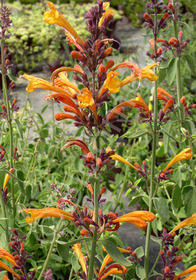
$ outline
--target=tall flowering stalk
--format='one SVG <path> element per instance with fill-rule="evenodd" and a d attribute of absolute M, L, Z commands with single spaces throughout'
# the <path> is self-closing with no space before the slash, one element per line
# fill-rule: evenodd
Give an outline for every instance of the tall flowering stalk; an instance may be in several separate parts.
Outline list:
<path fill-rule="evenodd" d="M 37 219 L 50 216 L 68 219 L 78 226 L 83 227 L 79 234 L 91 237 L 91 249 L 90 258 L 88 263 L 82 261 L 82 255 L 79 251 L 79 247 L 74 247 L 74 250 L 78 256 L 83 269 L 82 279 L 91 280 L 95 277 L 95 270 L 94 270 L 97 242 L 101 235 L 105 231 L 116 231 L 120 226 L 120 222 L 127 222 L 132 223 L 141 229 L 146 227 L 148 223 L 155 219 L 155 215 L 147 211 L 138 211 L 126 214 L 120 217 L 116 214 L 112 212 L 104 215 L 101 209 L 102 195 L 106 190 L 106 188 L 100 189 L 100 175 L 103 170 L 104 166 L 109 165 L 111 161 L 120 161 L 132 168 L 138 173 L 142 172 L 138 167 L 130 163 L 110 148 L 101 147 L 101 138 L 103 133 L 107 132 L 107 125 L 112 123 L 118 115 L 122 113 L 125 107 L 135 107 L 139 109 L 142 117 L 150 121 L 151 119 L 151 114 L 148 107 L 145 103 L 141 96 L 120 104 L 104 115 L 102 108 L 103 104 L 110 99 L 110 95 L 116 93 L 124 86 L 135 81 L 139 81 L 139 84 L 144 78 L 154 82 L 159 77 L 151 70 L 156 66 L 156 62 L 141 69 L 138 65 L 132 62 L 124 62 L 114 66 L 114 61 L 110 58 L 105 64 L 104 59 L 111 54 L 113 50 L 112 45 L 115 40 L 105 37 L 106 31 L 109 24 L 113 17 L 113 12 L 109 8 L 109 3 L 99 0 L 97 5 L 91 8 L 89 12 L 85 15 L 87 22 L 87 28 L 90 33 L 90 38 L 84 41 L 56 8 L 53 3 L 48 2 L 49 10 L 44 13 L 44 20 L 49 24 L 57 24 L 65 29 L 67 40 L 69 44 L 75 47 L 71 52 L 71 56 L 79 62 L 73 67 L 62 67 L 54 71 L 51 76 L 51 82 L 30 76 L 26 74 L 22 77 L 30 81 L 26 91 L 33 92 L 35 88 L 47 89 L 54 92 L 46 96 L 46 100 L 51 99 L 59 103 L 64 103 L 64 112 L 55 114 L 55 120 L 60 121 L 66 119 L 71 119 L 77 127 L 84 127 L 93 145 L 88 145 L 80 139 L 72 139 L 67 141 L 61 150 L 78 146 L 83 154 L 79 157 L 84 160 L 84 164 L 89 170 L 90 175 L 88 188 L 92 197 L 87 199 L 92 203 L 93 209 L 87 208 L 85 205 L 81 211 L 70 199 L 61 198 L 57 203 L 57 208 L 35 209 L 23 209 L 32 216 L 26 218 L 26 222 L 32 222 Z M 131 74 L 126 78 L 121 81 L 118 69 L 127 67 Z M 59 209 L 64 204 L 72 205 L 75 209 L 71 214 Z M 124 274 L 126 271 L 118 265 L 112 266 L 110 272 L 120 273 Z M 104 270 L 105 277 L 101 271 L 97 279 L 104 279 L 108 274 L 108 269 Z M 73 76 L 74 82 L 70 81 L 68 76 L 69 72 L 73 72 Z M 79 83 L 79 87 L 75 82 Z"/>

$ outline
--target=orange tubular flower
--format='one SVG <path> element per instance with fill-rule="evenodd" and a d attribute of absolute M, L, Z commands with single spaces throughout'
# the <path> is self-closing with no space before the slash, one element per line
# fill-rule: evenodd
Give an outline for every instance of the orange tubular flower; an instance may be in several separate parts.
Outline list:
<path fill-rule="evenodd" d="M 125 164 L 126 164 L 131 167 L 137 171 L 139 170 L 133 165 L 126 160 L 122 157 L 120 155 L 116 154 L 115 151 L 111 151 L 113 150 L 109 147 L 107 147 L 106 151 L 107 153 L 112 152 L 113 152 L 115 153 L 113 153 L 109 156 L 114 160 L 116 160 L 124 163 Z"/>
<path fill-rule="evenodd" d="M 149 39 L 149 43 L 153 50 L 154 50 L 154 38 L 150 40 Z M 167 44 L 169 43 L 165 40 L 160 38 L 157 38 L 157 43 L 161 42 Z"/>
<path fill-rule="evenodd" d="M 76 254 L 81 265 L 84 273 L 85 273 L 86 276 L 88 276 L 87 266 L 86 262 L 86 258 L 84 256 L 81 252 L 81 245 L 78 243 L 76 243 L 72 248 Z"/>
<path fill-rule="evenodd" d="M 25 220 L 27 223 L 31 223 L 38 219 L 48 217 L 55 217 L 62 218 L 73 221 L 74 220 L 73 215 L 69 213 L 58 208 L 45 208 L 41 209 L 23 209 L 24 212 L 30 214 L 31 216 L 32 217 L 27 216 L 25 219 Z"/>
<path fill-rule="evenodd" d="M 113 10 L 109 9 L 108 9 L 110 5 L 110 4 L 109 2 L 105 2 L 104 4 L 103 2 L 103 7 L 105 11 L 99 21 L 98 26 L 100 27 L 104 21 L 104 19 L 108 17 L 109 16 L 113 16 L 114 12 Z"/>
<path fill-rule="evenodd" d="M 44 15 L 44 21 L 48 23 L 49 24 L 56 24 L 62 27 L 68 32 L 83 46 L 84 44 L 84 42 L 75 30 L 70 24 L 63 16 L 55 7 L 53 3 L 52 2 L 48 2 L 48 7 L 49 5 L 50 10 L 45 12 Z"/>
<path fill-rule="evenodd" d="M 106 268 L 107 265 L 113 261 L 112 257 L 108 254 L 107 254 L 104 259 L 99 271 L 98 276 L 98 280 L 102 280 L 109 276 L 110 275 L 116 274 L 120 274 L 125 275 L 126 271 L 127 271 L 126 267 L 120 265 L 115 263 L 116 264 L 112 264 Z"/>
<path fill-rule="evenodd" d="M 67 96 L 72 97 L 73 97 L 73 94 L 65 90 L 62 90 L 64 89 L 57 86 L 52 85 L 51 83 L 42 79 L 34 77 L 35 76 L 29 76 L 31 75 L 24 74 L 23 77 L 28 80 L 30 81 L 26 89 L 27 92 L 32 92 L 36 89 L 43 89 L 50 90 L 56 92 L 62 93 Z"/>
<path fill-rule="evenodd" d="M 190 273 L 191 273 L 190 275 L 183 279 L 186 280 L 192 280 L 196 279 L 196 265 L 194 265 L 192 266 L 181 273 L 176 277 L 172 280 L 177 280 L 185 275 L 186 275 Z"/>
<path fill-rule="evenodd" d="M 194 155 L 191 153 L 192 149 L 191 148 L 187 148 L 185 149 L 175 156 L 169 163 L 163 171 L 164 172 L 165 172 L 174 164 L 179 161 L 186 160 L 184 159 L 188 160 L 192 158 L 191 157 Z"/>
<path fill-rule="evenodd" d="M 157 98 L 158 100 L 162 100 L 166 102 L 170 99 L 172 99 L 172 96 L 166 91 L 162 88 L 157 88 Z"/>
<path fill-rule="evenodd" d="M 156 217 L 153 213 L 146 211 L 134 211 L 117 218 L 112 221 L 112 223 L 127 222 L 134 224 L 136 226 L 141 229 L 145 228 L 147 225 L 146 221 L 148 222 L 152 222 Z"/>
<path fill-rule="evenodd" d="M 176 231 L 181 228 L 183 228 L 187 226 L 196 225 L 196 213 L 195 213 L 189 218 L 188 218 L 181 222 L 171 231 L 170 231 L 169 235 L 170 234 Z"/>
<path fill-rule="evenodd" d="M 82 108 L 86 108 L 87 107 L 91 109 L 94 114 L 95 117 L 98 122 L 98 117 L 97 113 L 96 108 L 93 97 L 92 96 L 92 92 L 86 88 L 83 88 L 81 91 L 81 93 L 77 95 L 77 99 L 80 107 Z"/>
<path fill-rule="evenodd" d="M 10 175 L 8 174 L 6 174 L 4 180 L 3 186 L 3 190 L 4 190 L 7 184 L 10 177 Z M 13 174 L 13 170 L 14 171 L 12 167 L 9 171 L 9 172 Z"/>
<path fill-rule="evenodd" d="M 14 266 L 18 266 L 17 265 L 15 261 L 13 256 L 8 252 L 5 249 L 1 248 L 0 249 L 0 259 L 4 259 L 5 260 L 7 261 Z M 0 267 L 14 275 L 16 278 L 21 279 L 21 278 L 18 274 L 13 271 L 13 269 L 12 269 L 2 261 L 0 260 Z"/>
<path fill-rule="evenodd" d="M 87 146 L 82 140 L 78 139 L 74 139 L 72 140 L 67 140 L 67 143 L 60 149 L 62 150 L 68 147 L 73 147 L 71 146 L 76 145 L 80 147 L 82 152 L 86 154 L 88 154 L 90 152 Z"/>
<path fill-rule="evenodd" d="M 111 110 L 106 117 L 107 121 L 108 120 L 121 113 L 120 108 L 122 109 L 122 107 L 135 107 L 139 108 L 145 112 L 146 117 L 150 117 L 150 110 L 148 106 L 147 106 L 142 98 L 139 94 L 136 95 L 138 95 L 136 99 L 132 99 L 128 101 L 123 102 L 118 105 Z"/>

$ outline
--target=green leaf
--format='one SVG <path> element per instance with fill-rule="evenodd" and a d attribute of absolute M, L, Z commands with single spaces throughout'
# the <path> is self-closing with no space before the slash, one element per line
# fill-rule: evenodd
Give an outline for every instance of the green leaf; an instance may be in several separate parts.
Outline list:
<path fill-rule="evenodd" d="M 65 246 L 61 244 L 57 243 L 57 250 L 59 254 L 63 259 L 64 261 L 69 262 L 69 247 L 67 246 Z"/>
<path fill-rule="evenodd" d="M 158 198 L 155 198 L 154 200 L 154 204 L 156 209 L 158 213 L 161 218 L 163 224 L 169 220 L 169 208 L 167 203 L 167 199 L 166 199 L 162 197 Z"/>
<path fill-rule="evenodd" d="M 141 246 L 137 248 L 136 248 L 135 252 L 138 258 L 142 258 L 144 255 L 144 251 L 142 246 Z"/>
<path fill-rule="evenodd" d="M 196 212 L 196 187 L 188 186 L 184 188 L 183 191 L 182 195 L 184 203 L 185 209 L 187 216 L 192 216 L 192 214 Z"/>
<path fill-rule="evenodd" d="M 172 199 L 174 207 L 178 209 L 179 208 L 183 205 L 182 197 L 181 194 L 181 190 L 179 186 L 177 185 L 173 187 L 172 195 Z"/>
<path fill-rule="evenodd" d="M 21 138 L 22 139 L 23 139 L 23 135 L 22 126 L 19 120 L 20 119 L 15 119 L 15 121 L 18 131 L 19 135 Z"/>
<path fill-rule="evenodd" d="M 107 240 L 103 240 L 102 243 L 106 250 L 108 254 L 112 257 L 114 261 L 121 265 L 126 266 L 131 266 L 132 264 L 131 262 L 127 260 L 119 250 L 115 244 L 110 240 L 112 239 L 105 239 Z"/>
<path fill-rule="evenodd" d="M 126 138 L 124 137 L 131 139 L 138 138 L 146 134 L 148 134 L 148 130 L 144 129 L 138 131 L 134 133 L 130 132 L 132 131 L 127 131 L 126 133 L 121 136 L 121 138 Z"/>
<path fill-rule="evenodd" d="M 195 76 L 196 74 L 195 66 L 196 62 L 193 56 L 187 55 L 185 57 L 188 65 L 191 71 Z"/>
<path fill-rule="evenodd" d="M 136 273 L 139 279 L 142 280 L 145 278 L 145 270 L 143 266 L 139 265 L 137 265 L 136 268 Z"/>
<path fill-rule="evenodd" d="M 158 74 L 159 78 L 158 81 L 161 82 L 165 79 L 166 79 L 167 69 L 165 68 L 159 68 L 159 73 Z"/>
<path fill-rule="evenodd" d="M 46 105 L 42 108 L 41 113 L 43 114 L 48 107 L 48 104 Z"/>
<path fill-rule="evenodd" d="M 132 266 L 128 268 L 125 276 L 125 280 L 135 280 L 135 265 L 133 264 Z"/>
<path fill-rule="evenodd" d="M 175 78 L 176 74 L 176 63 L 177 61 L 175 57 L 173 57 L 169 62 L 167 70 L 167 78 L 170 86 L 172 84 Z"/>

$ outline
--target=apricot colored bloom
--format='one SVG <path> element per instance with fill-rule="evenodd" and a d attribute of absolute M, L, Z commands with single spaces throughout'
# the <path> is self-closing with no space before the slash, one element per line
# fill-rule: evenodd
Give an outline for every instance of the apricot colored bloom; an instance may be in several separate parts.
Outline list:
<path fill-rule="evenodd" d="M 183 228 L 187 226 L 196 225 L 196 214 L 195 212 L 192 216 L 179 223 L 172 231 L 171 230 L 169 234 L 171 234 L 171 233 L 176 231 L 181 228 Z"/>
<path fill-rule="evenodd" d="M 72 248 L 76 254 L 80 263 L 82 267 L 82 269 L 86 276 L 88 276 L 87 266 L 86 261 L 86 257 L 84 257 L 84 256 L 81 252 L 81 245 L 78 243 L 76 243 Z"/>
<path fill-rule="evenodd" d="M 109 94 L 113 93 L 117 93 L 120 90 L 121 86 L 121 80 L 118 78 L 117 77 L 119 73 L 120 72 L 115 71 L 111 71 L 107 74 L 107 78 L 104 83 L 100 94 L 101 97 L 102 94 L 101 93 L 105 91 L 106 90 L 110 91 L 109 92 Z"/>
<path fill-rule="evenodd" d="M 68 32 L 82 45 L 84 45 L 84 42 L 75 30 L 70 24 L 64 17 L 56 8 L 52 2 L 48 2 L 48 6 L 50 9 L 50 10 L 45 12 L 44 15 L 44 21 L 48 23 L 49 24 L 56 24 L 62 27 Z"/>
<path fill-rule="evenodd" d="M 151 63 L 153 64 L 148 65 L 141 69 L 141 79 L 144 79 L 145 78 L 151 81 L 155 81 L 159 78 L 158 77 L 151 69 L 155 67 L 156 66 L 158 65 L 155 63 Z M 136 75 L 134 74 L 136 73 L 133 73 L 122 81 L 121 86 L 123 86 L 132 82 L 136 80 L 140 80 L 140 77 Z"/>
<path fill-rule="evenodd" d="M 3 189 L 4 190 L 7 184 L 10 177 L 9 173 L 8 175 L 7 173 L 4 178 Z M 12 168 L 8 171 L 11 173 L 13 173 L 13 168 Z"/>
<path fill-rule="evenodd" d="M 147 225 L 146 221 L 147 222 L 152 222 L 156 217 L 152 212 L 144 211 L 135 211 L 126 214 L 113 220 L 112 223 L 126 222 L 134 224 L 136 226 L 141 229 L 145 228 Z"/>
<path fill-rule="evenodd" d="M 157 88 L 157 98 L 158 100 L 162 100 L 166 102 L 171 98 L 173 97 L 167 92 L 167 91 L 162 88 Z"/>
<path fill-rule="evenodd" d="M 191 153 L 192 149 L 191 148 L 187 148 L 185 149 L 178 154 L 171 160 L 163 171 L 164 172 L 165 172 L 174 164 L 179 161 L 186 160 L 184 159 L 188 160 L 192 158 L 191 157 L 194 155 Z"/>
<path fill-rule="evenodd" d="M 0 259 L 4 259 L 5 260 L 7 261 L 14 266 L 18 266 L 17 265 L 15 261 L 13 256 L 8 252 L 5 249 L 1 248 L 0 249 Z M 0 260 L 0 268 L 4 268 L 2 269 L 6 270 L 15 276 L 16 278 L 21 279 L 21 277 L 16 273 L 15 273 L 13 269 L 12 269 L 6 264 L 2 261 Z"/>
<path fill-rule="evenodd" d="M 145 112 L 146 117 L 150 117 L 150 110 L 149 108 L 144 101 L 142 97 L 138 94 L 135 100 L 133 99 L 131 99 L 128 101 L 123 102 L 118 105 L 111 110 L 106 117 L 107 120 L 109 120 L 115 116 L 116 115 L 120 114 L 123 111 L 118 109 L 122 108 L 123 107 L 135 107 L 139 108 L 143 111 Z"/>
<path fill-rule="evenodd" d="M 104 3 L 103 4 L 103 8 L 105 11 L 99 21 L 98 26 L 100 27 L 104 21 L 105 18 L 109 15 L 109 16 L 112 15 L 113 17 L 114 11 L 110 9 L 109 10 L 110 2 L 106 2 Z"/>
<path fill-rule="evenodd" d="M 69 213 L 58 208 L 45 208 L 41 209 L 23 209 L 24 212 L 30 214 L 31 216 L 29 217 L 28 215 L 25 219 L 25 220 L 27 223 L 31 223 L 38 219 L 48 217 L 55 217 L 62 218 L 73 221 L 74 220 L 73 215 Z"/>
<path fill-rule="evenodd" d="M 74 139 L 70 140 L 67 140 L 67 143 L 60 149 L 63 150 L 68 147 L 73 147 L 71 146 L 76 145 L 80 147 L 82 152 L 86 154 L 88 154 L 90 152 L 87 146 L 82 140 L 78 139 Z"/>
<path fill-rule="evenodd" d="M 177 280 L 182 277 L 190 273 L 191 273 L 190 275 L 184 278 L 184 280 L 195 280 L 196 278 L 196 265 L 194 265 L 192 266 L 181 273 L 176 277 L 172 280 Z"/>
<path fill-rule="evenodd" d="M 161 42 L 162 43 L 166 45 L 168 45 L 168 42 L 166 40 L 159 38 L 157 38 L 157 43 Z M 150 40 L 149 39 L 149 44 L 150 44 L 153 50 L 154 50 L 154 38 Z"/>
<path fill-rule="evenodd" d="M 133 165 L 126 160 L 122 157 L 119 155 L 114 152 L 116 151 L 111 151 L 113 150 L 109 147 L 107 147 L 106 152 L 106 153 L 113 152 L 115 153 L 111 153 L 110 157 L 114 160 L 116 160 L 122 162 L 127 165 L 138 171 L 138 169 Z"/>
<path fill-rule="evenodd" d="M 68 79 L 67 74 L 67 72 L 66 71 L 62 71 L 58 73 L 58 77 L 54 79 L 54 85 L 65 89 L 69 91 L 71 91 L 71 89 L 73 89 L 72 93 L 78 92 L 79 94 L 80 90 Z"/>
<path fill-rule="evenodd" d="M 92 96 L 92 92 L 87 88 L 83 88 L 81 91 L 81 93 L 77 95 L 77 97 L 78 103 L 81 108 L 85 108 L 87 107 L 91 109 L 95 116 L 96 120 L 98 120 L 98 116 L 97 113 L 96 108 L 93 97 Z"/>
<path fill-rule="evenodd" d="M 28 80 L 30 81 L 26 89 L 27 92 L 32 92 L 36 89 L 44 89 L 56 92 L 61 93 L 70 97 L 73 97 L 73 94 L 67 91 L 60 87 L 56 86 L 55 86 L 49 82 L 39 78 L 25 74 L 24 73 L 23 77 Z"/>

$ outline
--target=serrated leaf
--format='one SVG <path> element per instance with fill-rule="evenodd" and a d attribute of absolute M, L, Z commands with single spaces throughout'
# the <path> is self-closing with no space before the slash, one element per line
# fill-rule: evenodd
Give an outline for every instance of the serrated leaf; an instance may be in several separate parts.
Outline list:
<path fill-rule="evenodd" d="M 176 74 L 176 62 L 177 62 L 176 58 L 173 57 L 169 62 L 167 70 L 167 78 L 170 86 L 172 84 L 175 78 Z"/>
<path fill-rule="evenodd" d="M 115 244 L 111 241 L 108 238 L 107 240 L 103 240 L 102 243 L 108 254 L 112 257 L 114 261 L 121 265 L 126 266 L 131 266 L 132 264 L 131 262 L 127 260 L 119 250 Z"/>
<path fill-rule="evenodd" d="M 172 195 L 172 199 L 174 207 L 178 209 L 179 208 L 183 205 L 182 197 L 181 194 L 181 190 L 179 186 L 177 185 L 173 187 Z"/>
<path fill-rule="evenodd" d="M 169 220 L 169 208 L 167 203 L 167 199 L 166 199 L 162 197 L 158 198 L 155 198 L 154 200 L 154 204 L 157 211 L 161 219 L 163 224 Z"/>

